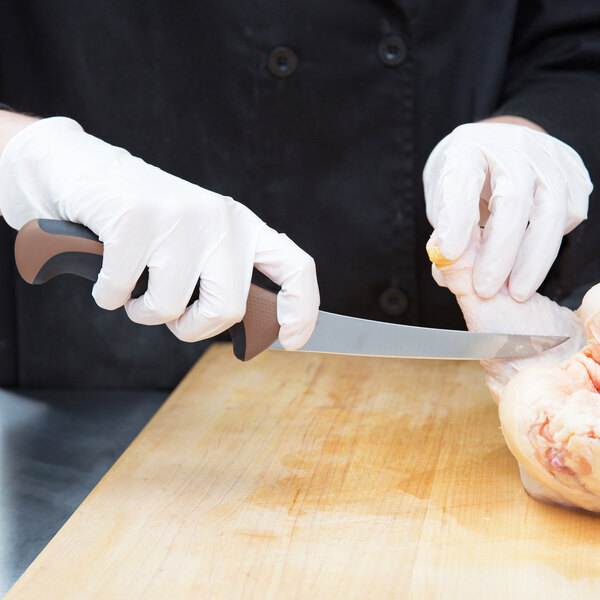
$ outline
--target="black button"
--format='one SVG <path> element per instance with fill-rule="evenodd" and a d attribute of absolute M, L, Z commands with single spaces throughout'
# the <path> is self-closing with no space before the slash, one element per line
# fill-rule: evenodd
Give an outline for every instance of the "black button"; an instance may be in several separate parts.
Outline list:
<path fill-rule="evenodd" d="M 379 300 L 380 306 L 384 313 L 390 316 L 398 316 L 403 314 L 407 310 L 409 302 L 408 301 L 408 297 L 406 293 L 400 289 L 395 287 L 389 287 L 381 293 Z"/>
<path fill-rule="evenodd" d="M 380 42 L 378 46 L 378 55 L 382 63 L 387 66 L 394 67 L 402 63 L 406 57 L 407 51 L 406 44 L 401 36 L 397 34 L 387 34 Z"/>
<path fill-rule="evenodd" d="M 286 78 L 293 74 L 296 69 L 298 60 L 295 52 L 289 48 L 281 46 L 272 50 L 268 59 L 267 66 L 270 72 L 275 76 L 281 78 Z"/>

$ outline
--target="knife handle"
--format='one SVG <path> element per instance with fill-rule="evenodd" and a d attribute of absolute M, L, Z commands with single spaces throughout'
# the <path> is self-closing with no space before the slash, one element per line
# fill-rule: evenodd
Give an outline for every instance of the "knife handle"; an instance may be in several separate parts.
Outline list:
<path fill-rule="evenodd" d="M 18 270 L 23 279 L 30 284 L 42 284 L 59 275 L 66 274 L 73 274 L 95 282 L 102 266 L 103 245 L 95 234 L 85 226 L 67 221 L 44 219 L 36 219 L 29 222 L 18 232 L 15 243 L 15 258 Z M 229 329 L 233 344 L 234 354 L 240 360 L 247 361 L 255 357 L 277 340 L 280 328 L 277 318 L 277 293 L 261 274 L 254 270 L 244 318 Z M 146 268 L 136 284 L 131 296 L 136 299 L 145 293 L 148 283 L 148 269 Z M 199 286 L 196 286 L 187 306 L 199 298 Z"/>

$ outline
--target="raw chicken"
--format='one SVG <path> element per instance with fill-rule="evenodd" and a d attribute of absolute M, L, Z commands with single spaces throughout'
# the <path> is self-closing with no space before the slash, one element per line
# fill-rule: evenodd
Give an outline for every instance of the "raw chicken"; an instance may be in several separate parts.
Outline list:
<path fill-rule="evenodd" d="M 472 285 L 472 269 L 481 234 L 478 227 L 469 248 L 459 260 L 452 262 L 443 257 L 434 239 L 430 240 L 427 250 L 432 261 L 434 277 L 439 284 L 447 286 L 456 296 L 469 330 L 499 332 L 570 336 L 567 342 L 540 355 L 517 360 L 496 360 L 482 361 L 486 374 L 486 382 L 499 407 L 501 426 L 507 444 L 519 463 L 522 481 L 529 495 L 541 500 L 600 513 L 600 283 L 589 290 L 578 310 L 573 312 L 538 294 L 523 304 L 513 301 L 505 287 L 495 297 L 485 300 L 476 295 Z"/>

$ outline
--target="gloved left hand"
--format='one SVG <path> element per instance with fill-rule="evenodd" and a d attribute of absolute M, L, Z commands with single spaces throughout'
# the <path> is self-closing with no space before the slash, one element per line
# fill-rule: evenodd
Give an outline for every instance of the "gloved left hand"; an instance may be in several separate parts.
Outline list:
<path fill-rule="evenodd" d="M 474 228 L 488 215 L 482 242 L 474 267 L 473 282 L 477 294 L 485 298 L 495 295 L 509 277 L 508 291 L 516 301 L 525 301 L 536 291 L 556 258 L 563 237 L 587 217 L 588 199 L 593 187 L 582 159 L 571 147 L 546 133 L 521 125 L 483 122 L 459 126 L 435 147 L 426 163 L 423 175 L 427 214 L 443 255 L 450 260 L 457 259 L 467 248 Z"/>

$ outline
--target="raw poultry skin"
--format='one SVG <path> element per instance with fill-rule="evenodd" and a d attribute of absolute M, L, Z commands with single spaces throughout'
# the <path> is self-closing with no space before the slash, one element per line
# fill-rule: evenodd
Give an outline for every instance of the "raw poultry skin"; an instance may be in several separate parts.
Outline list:
<path fill-rule="evenodd" d="M 470 247 L 458 261 L 450 262 L 442 256 L 433 238 L 428 244 L 428 252 L 433 264 L 433 276 L 439 284 L 448 287 L 456 296 L 469 330 L 514 333 L 570 336 L 570 340 L 556 348 L 534 357 L 515 360 L 494 360 L 482 361 L 486 374 L 486 382 L 499 407 L 501 426 L 506 442 L 519 464 L 523 484 L 530 495 L 540 500 L 600 513 L 600 284 L 590 289 L 584 297 L 581 307 L 574 312 L 539 294 L 522 303 L 512 300 L 505 286 L 496 296 L 484 300 L 475 293 L 472 284 L 472 269 L 481 234 L 477 228 Z"/>

